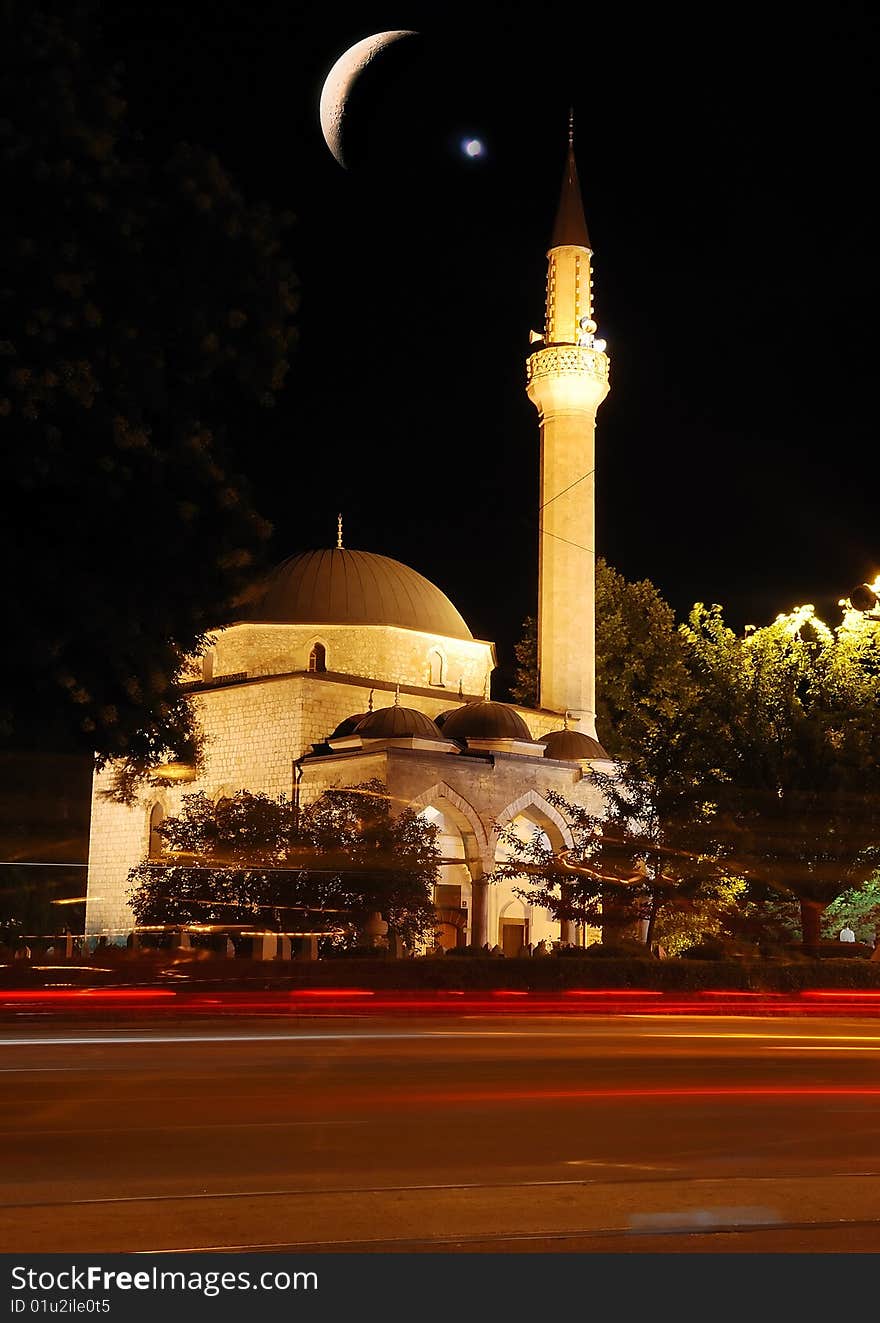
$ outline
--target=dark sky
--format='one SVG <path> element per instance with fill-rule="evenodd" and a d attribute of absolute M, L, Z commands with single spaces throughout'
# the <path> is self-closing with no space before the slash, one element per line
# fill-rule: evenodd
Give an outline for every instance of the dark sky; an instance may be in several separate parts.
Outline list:
<path fill-rule="evenodd" d="M 562 172 L 568 105 L 574 104 L 578 163 L 594 250 L 597 316 L 611 356 L 612 390 L 598 417 L 597 548 L 629 578 L 650 577 L 680 613 L 695 600 L 721 601 L 734 624 L 759 623 L 800 602 L 813 601 L 834 620 L 834 603 L 853 583 L 880 570 L 875 504 L 877 244 L 875 234 L 877 31 L 867 5 L 657 7 L 617 4 L 609 15 L 582 5 L 361 4 L 346 7 L 261 0 L 176 4 L 118 0 L 105 8 L 106 40 L 125 65 L 132 120 L 156 143 L 188 138 L 215 150 L 249 197 L 296 212 L 291 249 L 302 284 L 301 343 L 286 398 L 239 447 L 238 459 L 274 527 L 277 558 L 334 540 L 336 510 L 345 512 L 346 545 L 396 556 L 426 574 L 452 597 L 477 635 L 500 640 L 503 663 L 536 596 L 537 421 L 523 390 L 529 328 L 541 326 L 546 249 Z M 352 109 L 354 168 L 342 171 L 323 144 L 316 111 L 323 79 L 339 53 L 364 35 L 400 27 L 422 33 Z M 459 142 L 472 134 L 487 144 L 483 158 L 466 160 Z"/>

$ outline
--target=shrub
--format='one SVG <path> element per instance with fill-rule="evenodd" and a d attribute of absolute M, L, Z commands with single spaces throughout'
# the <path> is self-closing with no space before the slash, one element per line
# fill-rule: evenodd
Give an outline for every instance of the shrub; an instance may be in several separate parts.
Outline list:
<path fill-rule="evenodd" d="M 620 939 L 615 942 L 607 942 L 593 943 L 582 951 L 583 956 L 589 958 L 616 959 L 634 959 L 649 960 L 653 959 L 652 953 L 648 947 L 643 943 L 627 939 Z"/>
<path fill-rule="evenodd" d="M 822 941 L 817 947 L 813 948 L 810 953 L 821 959 L 828 960 L 860 958 L 869 959 L 873 953 L 873 947 L 865 943 L 857 942 L 842 942 L 838 941 Z"/>

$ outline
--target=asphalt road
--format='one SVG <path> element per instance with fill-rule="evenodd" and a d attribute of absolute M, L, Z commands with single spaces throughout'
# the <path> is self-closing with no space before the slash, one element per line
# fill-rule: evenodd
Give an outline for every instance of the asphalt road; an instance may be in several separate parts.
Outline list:
<path fill-rule="evenodd" d="M 676 1252 L 805 1251 L 880 1252 L 880 1020 L 643 1016 L 555 1018 L 527 1016 L 280 1019 L 142 1019 L 61 1021 L 36 1015 L 13 1015 L 0 1025 L 0 1249 L 7 1251 L 355 1250 Z"/>

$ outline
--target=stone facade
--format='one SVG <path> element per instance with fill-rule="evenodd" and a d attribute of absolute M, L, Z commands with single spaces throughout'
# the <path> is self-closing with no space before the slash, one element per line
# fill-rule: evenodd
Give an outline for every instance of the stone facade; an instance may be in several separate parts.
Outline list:
<path fill-rule="evenodd" d="M 574 938 L 573 932 L 560 933 L 560 925 L 547 911 L 528 906 L 508 883 L 486 883 L 485 879 L 506 852 L 499 841 L 498 828 L 512 824 L 522 837 L 538 828 L 545 832 L 553 847 L 560 850 L 572 844 L 564 819 L 546 799 L 548 789 L 557 791 L 573 802 L 601 814 L 601 798 L 579 765 L 542 758 L 500 753 L 436 753 L 390 746 L 384 749 L 313 758 L 304 762 L 303 792 L 315 796 L 330 787 L 356 784 L 375 777 L 386 784 L 393 804 L 423 812 L 440 828 L 441 851 L 445 860 L 441 870 L 440 886 L 461 886 L 463 907 L 467 912 L 460 942 L 504 946 L 504 923 L 522 923 L 524 944 Z M 523 716 L 542 717 L 546 715 L 519 709 Z"/>
<path fill-rule="evenodd" d="M 484 641 L 456 639 L 391 625 L 301 625 L 240 623 L 218 634 L 208 660 L 213 679 L 242 674 L 252 677 L 283 674 L 309 670 L 309 657 L 316 643 L 325 649 L 323 665 L 327 671 L 408 686 L 434 688 L 443 693 L 485 696 L 495 661 L 493 644 Z"/>
<path fill-rule="evenodd" d="M 469 754 L 439 753 L 392 747 L 313 756 L 313 746 L 320 745 L 347 716 L 394 703 L 398 687 L 376 677 L 299 672 L 228 679 L 221 675 L 192 689 L 205 739 L 204 766 L 198 779 L 182 785 L 144 788 L 131 808 L 112 802 L 104 795 L 112 780 L 109 768 L 94 778 L 86 931 L 121 942 L 134 925 L 126 897 L 129 871 L 148 855 L 150 814 L 157 803 L 166 816 L 179 812 L 183 795 L 202 791 L 215 800 L 241 790 L 293 796 L 296 761 L 304 759 L 301 793 L 311 799 L 329 785 L 357 784 L 376 777 L 386 782 L 394 803 L 438 810 L 442 815 L 447 850 L 460 852 L 466 869 L 456 872 L 472 915 L 471 882 L 491 872 L 496 845 L 495 820 L 512 820 L 520 811 L 511 809 L 527 794 L 533 796 L 521 816 L 546 828 L 553 839 L 557 818 L 542 798 L 551 786 L 582 802 L 585 785 L 579 765 L 502 753 Z M 462 704 L 444 690 L 399 685 L 399 701 L 432 717 Z M 518 708 L 535 739 L 560 725 L 558 714 Z M 390 629 L 387 641 L 379 628 L 370 635 L 390 656 L 402 631 Z M 530 941 L 551 935 L 545 918 L 530 916 Z M 497 937 L 495 888 L 484 940 Z M 458 640 L 439 640 L 448 646 L 468 647 Z M 503 904 L 520 906 L 511 893 Z M 469 918 L 466 935 L 473 936 L 473 921 Z M 304 630 L 303 645 L 315 633 Z M 452 885 L 444 866 L 444 885 Z M 277 663 L 287 666 L 286 654 Z"/>

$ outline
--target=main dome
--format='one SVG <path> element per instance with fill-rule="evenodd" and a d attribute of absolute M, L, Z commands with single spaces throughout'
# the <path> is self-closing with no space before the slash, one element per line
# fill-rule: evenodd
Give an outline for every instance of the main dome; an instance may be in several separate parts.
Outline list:
<path fill-rule="evenodd" d="M 474 637 L 463 618 L 443 592 L 416 571 L 391 558 L 373 553 L 336 548 L 303 552 L 282 562 L 267 578 L 259 595 L 248 608 L 246 619 L 253 622 L 311 624 L 392 625 L 451 638 L 470 640 Z"/>

